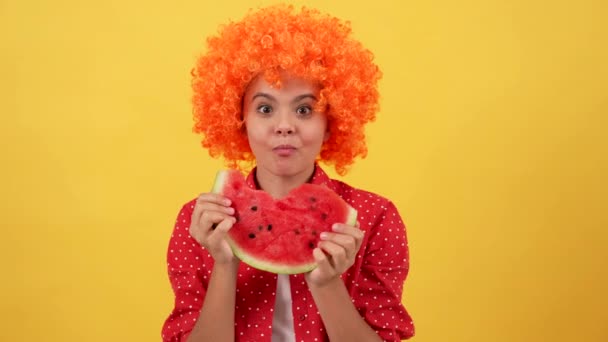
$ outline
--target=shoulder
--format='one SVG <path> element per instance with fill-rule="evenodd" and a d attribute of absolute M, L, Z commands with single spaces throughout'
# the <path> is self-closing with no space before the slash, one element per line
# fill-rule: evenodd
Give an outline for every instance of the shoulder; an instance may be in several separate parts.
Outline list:
<path fill-rule="evenodd" d="M 334 189 L 342 198 L 358 212 L 357 217 L 361 230 L 366 231 L 361 250 L 362 255 L 361 265 L 370 266 L 387 267 L 398 270 L 408 267 L 409 250 L 405 224 L 395 204 L 388 198 L 372 192 L 356 188 L 344 182 L 332 180 Z"/>
<path fill-rule="evenodd" d="M 391 200 L 379 194 L 352 186 L 342 181 L 331 179 L 331 188 L 351 206 L 358 211 L 358 219 L 362 227 L 366 225 L 370 226 L 374 226 L 389 216 L 394 216 L 399 214 L 395 206 Z"/>
<path fill-rule="evenodd" d="M 188 201 L 182 205 L 176 216 L 173 230 L 172 239 L 190 237 L 189 228 L 191 224 L 192 216 L 196 202 L 197 198 L 195 198 Z"/>
<path fill-rule="evenodd" d="M 196 204 L 197 198 L 194 198 L 184 203 L 181 207 L 178 214 L 178 219 L 182 218 L 182 216 L 187 216 L 189 220 L 193 212 Z"/>
<path fill-rule="evenodd" d="M 331 186 L 337 194 L 353 207 L 357 206 L 359 207 L 376 206 L 380 205 L 381 206 L 387 205 L 392 202 L 385 197 L 376 193 L 358 188 L 339 180 L 331 179 Z"/>

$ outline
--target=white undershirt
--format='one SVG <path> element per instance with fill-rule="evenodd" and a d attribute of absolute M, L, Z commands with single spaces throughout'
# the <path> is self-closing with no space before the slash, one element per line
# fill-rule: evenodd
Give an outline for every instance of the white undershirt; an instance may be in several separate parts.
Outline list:
<path fill-rule="evenodd" d="M 291 293 L 289 279 L 289 275 L 278 274 L 276 294 L 275 305 L 273 314 L 272 333 L 272 342 L 295 342 L 295 336 L 293 318 Z"/>

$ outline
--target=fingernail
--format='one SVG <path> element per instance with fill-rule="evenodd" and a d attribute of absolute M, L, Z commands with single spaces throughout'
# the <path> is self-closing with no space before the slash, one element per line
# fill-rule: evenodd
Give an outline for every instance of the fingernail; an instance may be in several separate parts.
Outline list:
<path fill-rule="evenodd" d="M 230 205 L 231 203 L 230 199 L 225 199 L 224 201 L 225 205 Z"/>
<path fill-rule="evenodd" d="M 226 211 L 231 214 L 234 213 L 234 209 L 235 208 L 229 207 L 225 209 L 227 210 Z"/>
<path fill-rule="evenodd" d="M 322 232 L 320 235 L 320 239 L 325 240 L 329 237 L 329 234 L 325 232 Z"/>
<path fill-rule="evenodd" d="M 340 228 L 339 224 L 333 224 L 332 226 L 332 230 L 338 232 L 341 230 L 341 226 Z"/>

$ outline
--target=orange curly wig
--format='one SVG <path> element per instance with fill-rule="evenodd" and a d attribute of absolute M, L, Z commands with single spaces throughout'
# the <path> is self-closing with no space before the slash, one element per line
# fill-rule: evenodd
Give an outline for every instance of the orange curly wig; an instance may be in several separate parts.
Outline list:
<path fill-rule="evenodd" d="M 313 9 L 303 8 L 298 12 L 292 6 L 278 5 L 251 11 L 240 21 L 230 23 L 220 28 L 218 35 L 208 38 L 206 52 L 199 58 L 192 72 L 194 132 L 203 134 L 202 146 L 208 149 L 212 157 L 222 156 L 230 167 L 239 168 L 240 161 L 253 163 L 254 158 L 243 130 L 242 99 L 247 86 L 254 77 L 261 74 L 272 84 L 280 85 L 280 71 L 284 70 L 294 75 L 322 84 L 317 108 L 323 108 L 328 119 L 330 138 L 323 145 L 318 160 L 334 166 L 338 174 L 344 175 L 356 157 L 365 157 L 367 153 L 364 128 L 365 124 L 374 120 L 379 107 L 377 84 L 382 75 L 379 69 L 373 62 L 373 54 L 350 36 L 351 32 L 350 24 Z"/>

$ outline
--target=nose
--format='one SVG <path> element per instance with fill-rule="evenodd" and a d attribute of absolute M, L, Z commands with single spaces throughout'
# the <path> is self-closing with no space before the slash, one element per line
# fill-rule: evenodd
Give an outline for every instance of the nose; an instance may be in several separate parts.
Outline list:
<path fill-rule="evenodd" d="M 281 114 L 281 115 L 277 115 L 278 119 L 276 123 L 275 130 L 275 134 L 280 135 L 292 135 L 295 131 L 295 127 L 288 114 Z"/>

